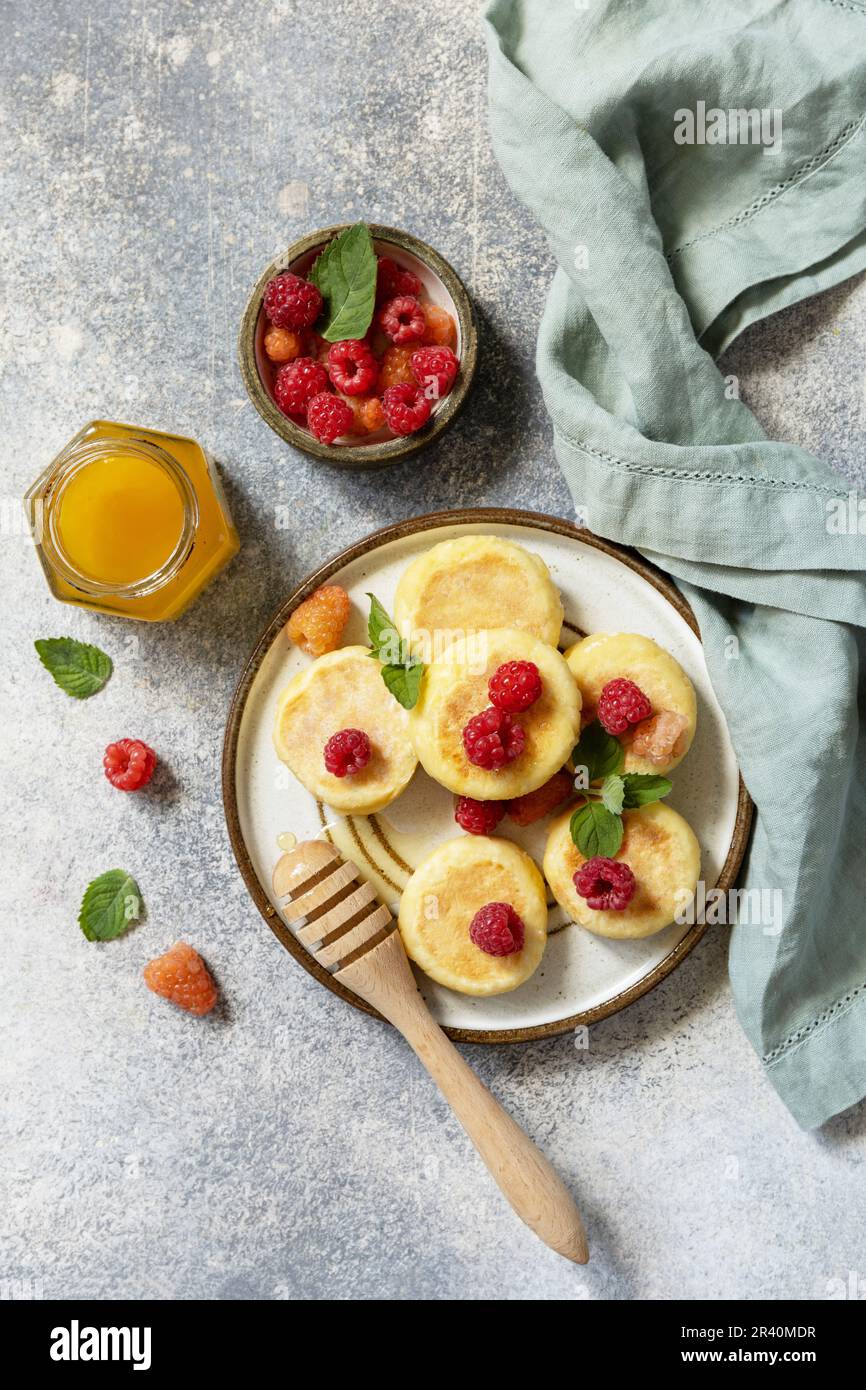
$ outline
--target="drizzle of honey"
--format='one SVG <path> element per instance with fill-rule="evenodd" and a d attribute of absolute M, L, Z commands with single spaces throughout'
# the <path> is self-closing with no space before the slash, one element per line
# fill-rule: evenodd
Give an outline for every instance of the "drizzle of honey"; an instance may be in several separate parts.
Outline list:
<path fill-rule="evenodd" d="M 372 883 L 380 897 L 396 915 L 399 910 L 399 900 L 412 871 L 422 862 L 439 841 L 426 832 L 409 832 L 400 830 L 381 812 L 374 817 L 382 836 L 393 853 L 388 852 L 376 834 L 370 818 L 358 816 L 348 818 L 340 816 L 323 826 L 317 838 L 328 837 L 346 859 L 355 863 L 362 878 Z M 550 937 L 572 924 L 552 899 L 548 889 L 548 903 L 552 911 L 548 931 Z M 394 860 L 394 854 L 408 866 L 409 871 Z M 359 850 L 358 839 L 365 852 Z"/>
<path fill-rule="evenodd" d="M 344 857 L 357 865 L 361 877 L 372 883 L 381 899 L 395 914 L 399 909 L 399 900 L 411 874 L 433 847 L 428 833 L 417 833 L 398 830 L 384 815 L 378 812 L 375 818 L 356 816 L 349 818 L 338 816 L 323 827 L 319 835 L 328 837 Z"/>

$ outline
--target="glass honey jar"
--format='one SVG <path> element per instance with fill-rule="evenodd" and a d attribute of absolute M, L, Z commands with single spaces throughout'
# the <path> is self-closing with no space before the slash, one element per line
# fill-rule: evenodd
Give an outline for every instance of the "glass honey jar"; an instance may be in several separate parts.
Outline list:
<path fill-rule="evenodd" d="M 178 617 L 239 550 L 239 540 L 213 463 L 200 445 L 190 438 L 98 419 L 87 424 L 65 447 L 25 495 L 25 505 L 35 544 L 50 588 L 57 599 L 99 611 L 151 622 Z"/>

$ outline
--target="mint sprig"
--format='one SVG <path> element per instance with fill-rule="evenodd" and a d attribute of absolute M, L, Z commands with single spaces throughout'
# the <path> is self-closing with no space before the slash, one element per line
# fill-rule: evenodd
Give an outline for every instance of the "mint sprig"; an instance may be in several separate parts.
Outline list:
<path fill-rule="evenodd" d="M 587 785 L 620 771 L 624 760 L 624 750 L 618 740 L 606 732 L 598 720 L 593 720 L 583 731 L 572 755 L 575 769 L 585 768 Z"/>
<path fill-rule="evenodd" d="M 88 941 L 106 941 L 118 937 L 133 923 L 141 919 L 143 906 L 141 894 L 135 879 L 126 871 L 115 869 L 103 873 L 88 885 L 82 901 L 78 919 L 79 926 Z"/>
<path fill-rule="evenodd" d="M 585 858 L 614 856 L 622 845 L 623 831 L 622 814 L 624 810 L 637 809 L 666 797 L 672 788 L 670 780 L 660 775 L 609 772 L 602 777 L 598 771 L 615 760 L 613 752 L 603 740 L 617 741 L 601 731 L 603 738 L 595 736 L 594 740 L 585 741 L 591 725 L 583 734 L 574 755 L 577 764 L 579 751 L 583 750 L 583 766 L 589 769 L 589 782 L 601 782 L 601 786 L 590 786 L 584 792 L 585 801 L 573 814 L 570 821 L 571 838 Z M 622 747 L 617 743 L 620 756 L 618 762 L 622 765 Z"/>
<path fill-rule="evenodd" d="M 368 226 L 364 223 L 357 223 L 337 235 L 321 253 L 311 268 L 308 278 L 319 289 L 324 301 L 324 323 L 319 329 L 322 337 L 329 342 L 363 338 L 371 323 L 374 311 L 377 277 L 377 260 Z"/>
<path fill-rule="evenodd" d="M 367 596 L 370 600 L 370 612 L 368 620 L 368 637 L 376 658 L 387 663 L 401 663 L 408 648 L 406 643 L 401 639 L 394 623 L 381 603 L 374 594 L 368 591 Z"/>
<path fill-rule="evenodd" d="M 405 709 L 412 709 L 418 700 L 425 667 L 419 658 L 412 654 L 408 642 L 400 637 L 393 621 L 375 595 L 368 593 L 371 604 L 368 626 L 368 634 L 373 656 L 382 663 L 381 674 L 386 687 Z"/>
<path fill-rule="evenodd" d="M 84 699 L 101 690 L 112 674 L 113 664 L 109 656 L 96 647 L 68 637 L 35 640 L 34 645 L 40 660 L 60 688 L 75 699 Z"/>
<path fill-rule="evenodd" d="M 405 667 L 391 664 L 382 667 L 382 677 L 386 686 L 391 693 L 405 709 L 410 710 L 417 704 L 424 668 L 422 663 L 418 662 Z"/>

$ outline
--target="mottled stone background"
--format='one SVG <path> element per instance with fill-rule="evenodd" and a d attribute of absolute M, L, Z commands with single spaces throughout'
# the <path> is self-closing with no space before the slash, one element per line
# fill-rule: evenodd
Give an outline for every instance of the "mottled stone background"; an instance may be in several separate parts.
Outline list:
<path fill-rule="evenodd" d="M 534 1046 L 466 1049 L 475 1067 L 545 1148 L 582 1200 L 594 1254 L 586 1271 L 569 1266 L 536 1242 L 504 1206 L 456 1124 L 399 1038 L 333 999 L 287 958 L 251 906 L 229 853 L 217 779 L 228 697 L 253 636 L 290 587 L 325 555 L 382 523 L 445 505 L 504 503 L 568 513 L 532 366 L 534 337 L 552 264 L 541 234 L 507 189 L 492 156 L 485 124 L 485 65 L 476 4 L 291 0 L 6 1 L 2 55 L 2 491 L 16 496 L 87 417 L 110 416 L 195 434 L 221 461 L 244 545 L 239 559 L 177 626 L 134 627 L 56 606 L 25 539 L 3 535 L 2 754 L 4 1098 L 1 1280 L 28 1279 L 47 1296 L 488 1298 L 820 1297 L 853 1269 L 866 1282 L 861 1220 L 866 1127 L 862 1106 L 814 1134 L 800 1133 L 768 1086 L 732 1015 L 722 931 L 715 931 L 652 996 L 592 1030 L 588 1055 L 567 1036 Z M 360 216 L 405 227 L 434 243 L 461 271 L 476 299 L 483 327 L 480 379 L 469 409 L 439 447 L 384 475 L 341 476 L 289 451 L 247 404 L 235 360 L 235 332 L 249 287 L 272 257 L 308 228 Z M 728 356 L 764 425 L 863 479 L 866 294 L 861 281 L 756 328 Z M 216 970 L 227 1002 L 219 1017 L 192 1021 L 146 993 L 140 967 L 181 934 L 200 946 Z M 88 945 L 75 924 L 81 892 L 93 874 L 118 864 L 136 872 L 148 901 L 148 922 L 113 944 Z M 79 705 L 59 693 L 33 656 L 33 638 L 66 632 L 97 642 L 113 655 L 117 672 L 102 695 Z M 123 798 L 101 777 L 101 750 L 111 736 L 145 736 L 165 761 L 152 795 Z M 294 528 L 275 529 L 278 503 L 292 504 Z"/>

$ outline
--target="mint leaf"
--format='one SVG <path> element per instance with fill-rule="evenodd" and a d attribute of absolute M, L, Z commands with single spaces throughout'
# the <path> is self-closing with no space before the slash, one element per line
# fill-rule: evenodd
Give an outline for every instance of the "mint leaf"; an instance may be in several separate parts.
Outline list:
<path fill-rule="evenodd" d="M 132 923 L 140 920 L 143 906 L 140 891 L 134 878 L 125 871 L 116 869 L 104 873 L 92 881 L 85 891 L 78 917 L 79 926 L 88 941 L 106 941 L 118 937 Z"/>
<path fill-rule="evenodd" d="M 622 746 L 616 738 L 606 732 L 598 720 L 594 720 L 583 731 L 572 755 L 575 769 L 583 767 L 587 768 L 587 779 L 590 784 L 611 774 L 619 772 L 623 764 L 624 752 Z"/>
<path fill-rule="evenodd" d="M 373 594 L 368 592 L 371 605 L 368 621 L 368 635 L 370 643 L 377 658 L 386 662 L 399 663 L 404 659 L 403 644 L 400 639 L 394 623 L 378 599 Z"/>
<path fill-rule="evenodd" d="M 623 806 L 627 809 L 639 808 L 663 798 L 668 795 L 672 788 L 672 782 L 664 776 L 653 774 L 625 774 L 622 779 L 624 786 Z"/>
<path fill-rule="evenodd" d="M 363 338 L 373 318 L 377 276 L 377 262 L 368 226 L 363 223 L 357 223 L 341 232 L 323 251 L 312 267 L 308 278 L 320 289 L 324 302 L 324 326 L 320 328 L 321 335 L 329 342 Z"/>
<path fill-rule="evenodd" d="M 368 621 L 368 636 L 375 657 L 387 665 L 398 665 L 407 666 L 417 664 L 418 659 L 412 655 L 408 642 L 400 638 L 395 625 L 380 602 L 373 594 L 367 592 L 372 604 Z"/>
<path fill-rule="evenodd" d="M 424 673 L 423 663 L 413 658 L 410 664 L 404 665 L 391 664 L 383 666 L 381 674 L 386 686 L 402 706 L 408 710 L 414 707 L 419 697 L 421 681 Z"/>
<path fill-rule="evenodd" d="M 604 780 L 601 787 L 601 801 L 603 806 L 614 815 L 620 815 L 623 808 L 625 786 L 624 779 L 616 774 L 610 774 Z"/>
<path fill-rule="evenodd" d="M 400 638 L 394 623 L 381 603 L 372 593 L 368 593 L 371 603 L 368 625 L 368 637 L 373 650 L 371 654 L 383 663 L 381 674 L 388 689 L 405 709 L 411 709 L 417 703 L 424 666 L 420 659 L 412 654 L 408 642 Z"/>
<path fill-rule="evenodd" d="M 579 808 L 572 816 L 570 822 L 570 831 L 572 839 L 584 857 L 590 859 L 596 856 L 613 857 L 619 849 L 623 839 L 623 827 L 621 818 L 611 812 L 599 802 L 592 801 Z"/>
<path fill-rule="evenodd" d="M 112 674 L 113 666 L 111 659 L 98 648 L 67 637 L 35 640 L 34 645 L 40 660 L 60 688 L 74 698 L 84 699 L 100 690 Z"/>
<path fill-rule="evenodd" d="M 329 278 L 329 263 L 332 250 L 336 243 L 336 238 L 327 245 L 319 255 L 308 272 L 307 279 L 318 288 L 324 299 L 328 290 Z"/>

